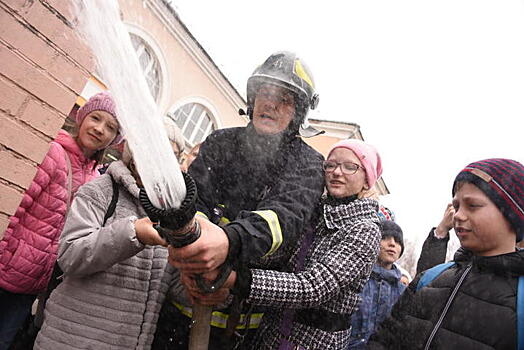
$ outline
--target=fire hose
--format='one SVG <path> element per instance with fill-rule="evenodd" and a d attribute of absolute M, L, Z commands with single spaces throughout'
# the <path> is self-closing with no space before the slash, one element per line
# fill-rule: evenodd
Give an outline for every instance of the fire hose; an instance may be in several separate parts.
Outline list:
<path fill-rule="evenodd" d="M 176 248 L 180 248 L 191 244 L 198 240 L 201 234 L 200 226 L 195 218 L 196 210 L 197 187 L 193 179 L 187 173 L 183 173 L 183 176 L 186 188 L 186 195 L 179 209 L 159 209 L 153 205 L 147 195 L 146 191 L 142 188 L 140 191 L 139 199 L 141 204 L 148 215 L 153 222 L 157 222 L 155 228 L 164 239 L 172 246 Z M 193 308 L 190 335 L 189 350 L 207 350 L 209 339 L 212 307 L 195 304 Z M 210 284 L 200 275 L 195 275 L 195 280 L 198 287 L 202 292 L 207 294 L 212 293 L 219 289 L 225 282 L 231 271 L 231 266 L 228 264 L 224 264 L 216 280 Z"/>

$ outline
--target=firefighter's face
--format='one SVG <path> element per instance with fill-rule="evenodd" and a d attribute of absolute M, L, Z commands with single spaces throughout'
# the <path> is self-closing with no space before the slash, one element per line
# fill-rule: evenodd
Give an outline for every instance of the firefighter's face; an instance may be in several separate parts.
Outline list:
<path fill-rule="evenodd" d="M 270 135 L 279 133 L 285 130 L 293 119 L 295 114 L 295 99 L 293 93 L 281 87 L 269 84 L 262 84 L 257 93 L 255 99 L 253 114 L 253 125 L 258 133 Z"/>

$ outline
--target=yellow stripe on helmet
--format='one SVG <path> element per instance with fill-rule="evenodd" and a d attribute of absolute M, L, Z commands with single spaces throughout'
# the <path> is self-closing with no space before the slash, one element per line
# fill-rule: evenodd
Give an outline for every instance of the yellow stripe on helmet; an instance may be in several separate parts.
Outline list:
<path fill-rule="evenodd" d="M 306 71 L 302 65 L 300 61 L 301 60 L 296 59 L 295 61 L 294 68 L 295 73 L 302 79 L 308 83 L 313 89 L 314 87 L 313 81 Z"/>

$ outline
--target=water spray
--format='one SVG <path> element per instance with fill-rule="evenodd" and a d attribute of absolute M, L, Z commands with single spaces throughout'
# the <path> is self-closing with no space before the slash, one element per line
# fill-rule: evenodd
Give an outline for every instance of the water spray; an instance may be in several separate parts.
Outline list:
<path fill-rule="evenodd" d="M 194 217 L 196 213 L 195 205 L 197 194 L 196 185 L 189 175 L 182 173 L 166 134 L 159 111 L 149 89 L 127 31 L 120 18 L 120 10 L 116 0 L 74 0 L 78 22 L 77 28 L 84 37 L 97 60 L 97 69 L 102 79 L 110 89 L 116 103 L 119 122 L 125 136 L 144 187 L 140 192 L 140 201 L 151 220 L 158 223 L 155 228 L 168 243 L 175 247 L 181 247 L 191 244 L 200 237 L 200 228 Z M 211 314 L 211 307 L 194 305 L 189 349 L 194 350 L 203 350 L 208 348 Z M 223 270 L 222 276 L 211 285 L 206 284 L 202 278 L 197 278 L 197 284 L 204 293 L 214 292 L 225 280 L 229 273 Z"/>

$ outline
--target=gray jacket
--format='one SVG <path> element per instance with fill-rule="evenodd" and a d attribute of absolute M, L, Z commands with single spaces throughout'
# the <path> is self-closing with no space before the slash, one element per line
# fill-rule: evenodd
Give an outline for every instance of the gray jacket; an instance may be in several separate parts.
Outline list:
<path fill-rule="evenodd" d="M 136 237 L 133 221 L 146 215 L 137 200 L 139 190 L 133 177 L 125 165 L 120 161 L 112 163 L 107 172 L 119 185 L 119 197 L 114 214 L 102 228 L 103 219 L 112 197 L 112 184 L 109 175 L 103 175 L 80 188 L 72 205 L 60 241 L 58 262 L 64 273 L 64 280 L 52 293 L 46 307 L 44 323 L 35 343 L 35 349 L 150 349 L 160 309 L 169 285 L 177 272 L 167 262 L 167 249 L 160 246 L 143 246 Z"/>

